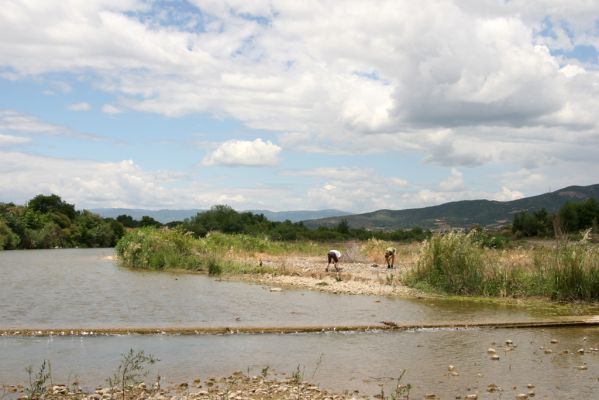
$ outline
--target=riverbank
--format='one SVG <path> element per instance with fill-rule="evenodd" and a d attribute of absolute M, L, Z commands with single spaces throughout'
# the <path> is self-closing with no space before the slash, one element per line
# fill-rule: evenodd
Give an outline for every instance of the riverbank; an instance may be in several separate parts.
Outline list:
<path fill-rule="evenodd" d="M 239 280 L 257 283 L 269 286 L 275 291 L 279 288 L 298 288 L 338 294 L 360 294 L 386 296 L 415 297 L 433 297 L 433 295 L 406 286 L 404 282 L 405 275 L 413 268 L 415 261 L 414 257 L 402 260 L 402 264 L 390 269 L 383 265 L 363 260 L 351 262 L 343 262 L 339 264 L 340 272 L 332 268 L 326 273 L 326 262 L 323 257 L 305 256 L 297 256 L 279 257 L 260 254 L 250 262 L 259 263 L 267 267 L 273 272 L 260 274 L 228 274 L 222 275 L 222 279 Z M 240 261 L 246 263 L 250 260 L 245 259 Z"/>
<path fill-rule="evenodd" d="M 589 303 L 599 301 L 599 247 L 589 241 L 590 231 L 578 242 L 556 241 L 552 243 L 504 248 L 488 247 L 495 242 L 481 232 L 438 234 L 421 243 L 395 243 L 372 239 L 361 242 L 348 242 L 331 245 L 303 241 L 297 242 L 281 242 L 262 237 L 213 233 L 198 239 L 187 233 L 176 230 L 157 230 L 145 229 L 129 233 L 118 243 L 116 250 L 121 264 L 133 269 L 172 271 L 180 269 L 212 275 L 261 283 L 271 286 L 292 286 L 333 293 L 415 297 L 430 297 L 434 295 L 458 295 L 491 297 L 500 299 L 536 297 L 571 303 L 582 301 Z M 340 250 L 342 257 L 337 268 L 326 270 L 325 257 L 330 246 Z M 396 247 L 395 268 L 389 269 L 383 256 L 387 247 Z"/>
<path fill-rule="evenodd" d="M 162 388 L 159 380 L 151 385 L 141 383 L 127 389 L 123 398 L 141 400 L 165 400 L 169 399 L 186 400 L 196 399 L 201 400 L 225 399 L 244 400 L 260 399 L 265 400 L 275 399 L 290 400 L 304 399 L 311 400 L 329 400 L 366 399 L 372 397 L 360 395 L 357 391 L 350 393 L 334 393 L 302 380 L 301 372 L 292 373 L 289 379 L 282 374 L 278 379 L 268 377 L 268 369 L 266 369 L 263 376 L 256 376 L 250 377 L 241 372 L 237 372 L 228 377 L 216 378 L 208 378 L 205 382 L 198 378 L 190 384 L 186 382 Z M 98 400 L 123 399 L 121 391 L 107 387 L 99 387 L 92 392 L 85 392 L 76 384 L 67 385 L 63 384 L 56 384 L 48 387 L 44 395 L 45 400 Z M 27 400 L 26 389 L 23 385 L 4 385 L 3 390 L 8 395 L 19 400 Z"/>

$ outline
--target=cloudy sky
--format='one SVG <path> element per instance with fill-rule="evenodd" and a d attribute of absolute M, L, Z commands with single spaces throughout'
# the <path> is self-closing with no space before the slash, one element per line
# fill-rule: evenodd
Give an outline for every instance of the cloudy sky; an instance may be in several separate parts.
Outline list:
<path fill-rule="evenodd" d="M 202 208 L 225 203 L 237 209 L 293 210 L 335 208 L 353 212 L 421 207 L 456 200 L 481 198 L 509 200 L 575 185 L 599 184 L 599 0 L 394 0 L 386 1 L 206 0 L 170 1 L 118 0 L 5 0 L 0 8 L 0 201 L 23 203 L 38 193 L 55 193 L 79 207 Z"/>

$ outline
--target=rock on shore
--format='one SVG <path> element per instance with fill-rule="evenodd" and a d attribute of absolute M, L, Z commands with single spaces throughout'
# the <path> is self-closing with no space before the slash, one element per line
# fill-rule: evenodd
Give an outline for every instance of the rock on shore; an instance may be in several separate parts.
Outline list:
<path fill-rule="evenodd" d="M 270 379 L 260 376 L 249 377 L 241 372 L 237 372 L 227 378 L 211 378 L 203 382 L 197 379 L 191 384 L 183 383 L 164 389 L 160 388 L 160 385 L 148 385 L 141 383 L 134 387 L 129 387 L 126 391 L 126 400 L 201 400 L 205 399 L 252 400 L 296 399 L 328 400 L 365 399 L 369 396 L 361 396 L 357 393 L 333 393 L 312 384 L 294 379 L 286 379 L 282 380 Z M 99 400 L 122 399 L 120 391 L 107 388 L 98 388 L 92 393 L 86 393 L 74 388 L 68 388 L 64 385 L 56 385 L 48 387 L 44 397 L 47 400 Z M 21 385 L 17 399 L 22 400 L 27 399 Z"/>

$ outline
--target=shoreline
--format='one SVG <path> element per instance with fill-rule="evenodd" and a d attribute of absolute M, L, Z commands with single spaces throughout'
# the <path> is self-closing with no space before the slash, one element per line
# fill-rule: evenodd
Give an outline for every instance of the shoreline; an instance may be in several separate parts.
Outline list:
<path fill-rule="evenodd" d="M 186 400 L 196 399 L 203 400 L 221 399 L 246 400 L 262 399 L 267 400 L 273 399 L 294 400 L 300 399 L 323 400 L 369 399 L 373 396 L 361 395 L 358 391 L 343 393 L 336 393 L 303 380 L 303 375 L 299 372 L 291 374 L 290 379 L 287 374 L 269 373 L 267 368 L 261 376 L 248 376 L 241 371 L 235 372 L 231 376 L 218 378 L 210 377 L 204 381 L 199 378 L 194 379 L 192 383 L 184 382 L 179 384 L 162 387 L 159 379 L 151 386 L 143 382 L 127 387 L 124 399 L 165 400 L 171 399 Z M 108 387 L 98 387 L 93 391 L 84 391 L 75 383 L 70 385 L 60 384 L 48 385 L 43 398 L 50 400 L 100 400 L 123 399 L 121 390 Z M 28 400 L 25 385 L 3 385 L 2 388 L 7 398 L 22 400 Z"/>

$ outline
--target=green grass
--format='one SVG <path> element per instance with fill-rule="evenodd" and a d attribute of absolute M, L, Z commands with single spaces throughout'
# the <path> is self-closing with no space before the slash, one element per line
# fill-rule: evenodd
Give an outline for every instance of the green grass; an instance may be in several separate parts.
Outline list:
<path fill-rule="evenodd" d="M 484 248 L 480 241 L 471 235 L 459 233 L 452 233 L 445 235 L 435 235 L 428 241 L 423 244 L 417 267 L 407 277 L 406 284 L 421 290 L 457 295 L 495 296 L 502 297 L 519 297 L 540 296 L 559 301 L 599 301 L 599 253 L 597 247 L 590 244 L 585 240 L 573 243 L 559 243 L 555 246 L 533 249 L 533 266 L 519 265 L 507 265 L 499 261 L 499 251 Z"/>

